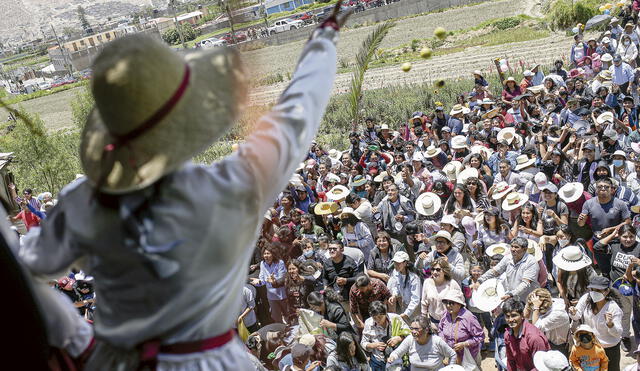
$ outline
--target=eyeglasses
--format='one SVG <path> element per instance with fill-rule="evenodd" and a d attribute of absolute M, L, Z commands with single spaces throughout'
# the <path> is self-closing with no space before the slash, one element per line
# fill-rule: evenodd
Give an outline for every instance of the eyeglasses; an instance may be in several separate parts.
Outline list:
<path fill-rule="evenodd" d="M 430 269 L 435 272 L 441 272 L 442 270 L 442 268 L 439 268 L 438 267 Z"/>
<path fill-rule="evenodd" d="M 595 187 L 598 189 L 610 189 L 610 186 L 606 185 L 599 185 Z"/>
<path fill-rule="evenodd" d="M 446 306 L 452 305 L 457 303 L 455 303 L 455 302 L 447 300 L 443 300 L 442 303 Z"/>
<path fill-rule="evenodd" d="M 419 327 L 410 327 L 410 330 L 415 331 L 420 331 L 423 329 Z"/>
<path fill-rule="evenodd" d="M 337 248 L 329 248 L 326 250 L 331 251 L 336 251 L 339 249 Z"/>

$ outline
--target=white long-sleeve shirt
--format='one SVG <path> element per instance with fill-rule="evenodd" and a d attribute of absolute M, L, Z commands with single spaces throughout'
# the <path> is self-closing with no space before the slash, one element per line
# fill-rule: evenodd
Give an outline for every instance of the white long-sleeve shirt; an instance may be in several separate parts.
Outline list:
<path fill-rule="evenodd" d="M 608 348 L 617 344 L 621 341 L 622 335 L 622 311 L 618 305 L 612 300 L 606 302 L 602 309 L 597 314 L 593 314 L 587 300 L 589 294 L 587 293 L 580 298 L 576 306 L 576 314 L 570 316 L 574 320 L 581 320 L 592 328 L 597 338 L 604 348 Z M 605 314 L 610 312 L 613 316 L 612 321 L 614 325 L 610 329 L 606 324 Z"/>
<path fill-rule="evenodd" d="M 456 364 L 456 352 L 441 338 L 435 335 L 431 335 L 427 343 L 423 345 L 416 342 L 411 334 L 391 353 L 391 357 L 398 359 L 408 353 L 411 366 L 411 371 L 425 371 L 438 370 L 444 367 L 443 358 L 450 358 L 449 364 Z"/>
<path fill-rule="evenodd" d="M 411 318 L 417 312 L 420 303 L 422 286 L 421 281 L 417 274 L 410 271 L 408 277 L 394 269 L 391 273 L 387 286 L 391 292 L 392 295 L 397 296 L 401 296 L 402 303 L 402 307 L 405 308 L 402 314 L 409 316 Z"/>
<path fill-rule="evenodd" d="M 568 332 L 569 334 L 570 325 L 569 316 L 565 307 L 564 300 L 555 298 L 557 299 L 552 299 L 552 305 L 546 313 L 540 315 L 537 321 L 534 325 L 543 332 L 549 341 L 550 342 L 556 345 L 566 344 L 569 339 Z"/>

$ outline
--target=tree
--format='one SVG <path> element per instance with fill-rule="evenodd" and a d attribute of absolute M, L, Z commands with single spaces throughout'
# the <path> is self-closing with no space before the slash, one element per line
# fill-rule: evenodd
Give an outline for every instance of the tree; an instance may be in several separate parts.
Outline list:
<path fill-rule="evenodd" d="M 350 91 L 348 95 L 348 99 L 350 107 L 351 118 L 354 126 L 353 131 L 357 131 L 357 126 L 361 119 L 361 115 L 360 110 L 362 98 L 362 87 L 364 80 L 364 76 L 368 68 L 370 62 L 381 43 L 389 31 L 396 24 L 393 22 L 385 22 L 377 27 L 363 42 L 356 56 L 356 65 L 352 75 Z"/>
<path fill-rule="evenodd" d="M 165 32 L 162 36 L 163 40 L 167 43 L 171 45 L 176 45 L 181 42 L 179 32 L 174 28 Z M 198 36 L 192 25 L 188 23 L 180 24 L 179 26 L 185 41 L 189 41 L 193 40 Z"/>
<path fill-rule="evenodd" d="M 86 17 L 86 13 L 83 7 L 82 6 L 78 6 L 77 11 L 78 17 L 81 24 L 81 26 L 86 34 L 90 34 L 94 32 L 93 31 Z"/>
<path fill-rule="evenodd" d="M 219 0 L 218 3 L 219 7 L 225 11 L 227 15 L 230 26 L 232 41 L 233 39 L 233 44 L 236 44 L 236 37 L 235 33 L 234 26 L 232 11 L 239 9 L 241 4 L 241 0 Z"/>

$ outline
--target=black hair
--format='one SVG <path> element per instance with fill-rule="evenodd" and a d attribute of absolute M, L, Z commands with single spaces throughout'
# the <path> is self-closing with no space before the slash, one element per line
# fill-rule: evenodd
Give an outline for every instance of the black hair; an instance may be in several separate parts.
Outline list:
<path fill-rule="evenodd" d="M 355 286 L 358 288 L 362 288 L 368 286 L 371 282 L 369 278 L 369 277 L 364 274 L 361 274 L 357 276 L 355 282 Z"/>
<path fill-rule="evenodd" d="M 364 351 L 358 342 L 350 332 L 342 332 L 338 338 L 336 344 L 336 351 L 338 360 L 343 362 L 347 364 L 350 369 L 358 369 L 358 363 L 367 364 L 367 357 Z M 355 356 L 351 357 L 349 350 L 349 346 L 353 343 L 356 348 Z M 354 358 L 357 363 L 354 365 Z"/>
<path fill-rule="evenodd" d="M 387 313 L 387 309 L 385 304 L 384 304 L 380 301 L 376 300 L 376 301 L 371 302 L 368 309 L 369 314 L 370 318 L 378 315 L 386 315 Z"/>
<path fill-rule="evenodd" d="M 502 309 L 503 313 L 508 314 L 506 313 L 516 312 L 522 315 L 524 312 L 525 307 L 525 303 L 522 301 L 518 299 L 512 298 L 510 298 L 503 304 Z"/>
<path fill-rule="evenodd" d="M 334 239 L 328 242 L 330 243 L 328 244 L 333 245 L 338 245 L 343 248 L 344 246 L 343 242 L 342 241 L 337 239 Z"/>
<path fill-rule="evenodd" d="M 345 199 L 345 202 L 349 205 L 354 203 L 360 199 L 360 198 L 356 193 L 352 192 L 350 192 Z"/>
<path fill-rule="evenodd" d="M 517 217 L 518 223 L 521 226 L 526 226 L 526 224 L 523 219 L 522 217 L 522 213 L 525 209 L 530 211 L 532 213 L 531 224 L 530 222 L 531 228 L 531 229 L 535 229 L 539 220 L 539 217 L 537 209 L 531 202 L 526 202 L 521 208 L 520 212 Z"/>
<path fill-rule="evenodd" d="M 456 189 L 462 190 L 463 194 L 463 201 L 461 207 L 462 209 L 470 211 L 474 211 L 473 204 L 468 190 L 465 185 L 458 183 L 454 187 L 451 193 L 444 206 L 445 214 L 452 214 L 455 210 L 455 202 L 456 200 L 454 194 Z"/>
<path fill-rule="evenodd" d="M 319 306 L 323 304 L 328 302 L 335 303 L 341 303 L 342 297 L 337 292 L 330 288 L 328 288 L 322 291 L 314 291 L 310 293 L 307 297 L 307 301 L 308 305 L 313 306 Z"/>
<path fill-rule="evenodd" d="M 33 193 L 32 189 L 30 188 L 25 188 L 23 192 L 24 195 L 24 193 L 32 195 Z"/>

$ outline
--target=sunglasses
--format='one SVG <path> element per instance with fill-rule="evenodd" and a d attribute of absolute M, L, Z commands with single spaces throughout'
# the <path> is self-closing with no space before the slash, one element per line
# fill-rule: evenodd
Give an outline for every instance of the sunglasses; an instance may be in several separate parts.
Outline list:
<path fill-rule="evenodd" d="M 457 303 L 455 303 L 455 302 L 447 300 L 443 300 L 442 303 L 446 306 L 452 305 Z"/>
<path fill-rule="evenodd" d="M 435 272 L 441 272 L 442 270 L 442 268 L 432 268 L 431 270 Z"/>
<path fill-rule="evenodd" d="M 329 248 L 326 250 L 331 251 L 336 251 L 339 249 L 335 248 Z"/>

